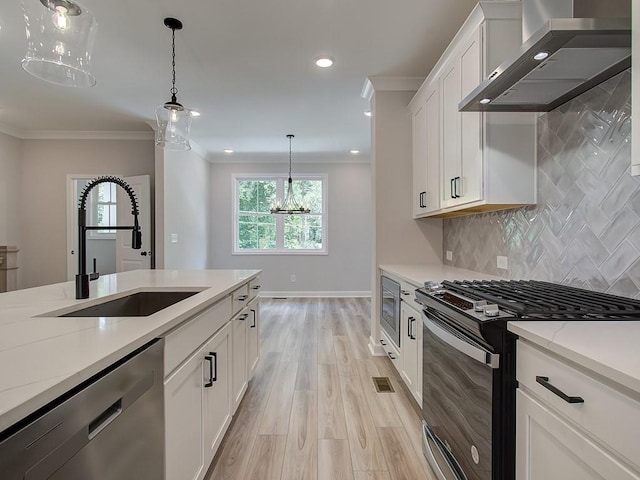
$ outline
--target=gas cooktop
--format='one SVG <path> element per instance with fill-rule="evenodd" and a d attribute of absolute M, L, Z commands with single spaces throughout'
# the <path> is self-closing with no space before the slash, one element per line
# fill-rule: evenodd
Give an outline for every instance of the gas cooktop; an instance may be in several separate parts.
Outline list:
<path fill-rule="evenodd" d="M 480 321 L 508 317 L 519 320 L 640 320 L 640 301 L 633 299 L 542 281 L 505 280 L 501 281 L 445 281 L 440 284 L 429 282 L 425 283 L 425 288 L 418 290 L 457 310 L 462 311 Z"/>

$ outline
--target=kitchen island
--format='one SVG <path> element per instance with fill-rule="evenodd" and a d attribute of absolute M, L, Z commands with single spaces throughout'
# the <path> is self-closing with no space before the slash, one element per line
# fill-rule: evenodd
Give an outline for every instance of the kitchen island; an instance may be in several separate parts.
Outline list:
<path fill-rule="evenodd" d="M 180 325 L 227 296 L 239 287 L 257 278 L 260 270 L 141 270 L 103 276 L 90 284 L 90 298 L 76 301 L 74 281 L 0 294 L 0 432 L 155 338 L 163 337 Z M 154 291 L 199 291 L 194 295 L 149 316 L 137 317 L 56 317 L 61 313 L 89 306 L 137 292 Z"/>

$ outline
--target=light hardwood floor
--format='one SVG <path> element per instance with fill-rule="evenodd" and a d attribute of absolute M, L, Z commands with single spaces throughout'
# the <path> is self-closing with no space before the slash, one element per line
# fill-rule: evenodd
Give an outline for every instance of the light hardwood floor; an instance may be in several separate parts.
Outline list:
<path fill-rule="evenodd" d="M 370 305 L 369 299 L 263 299 L 261 305 L 261 358 L 255 374 L 207 475 L 206 480 L 391 480 L 406 480 L 435 479 L 422 454 L 421 439 L 421 417 L 418 407 L 404 387 L 387 357 L 371 357 L 368 348 Z M 376 393 L 371 376 L 389 376 L 396 393 Z"/>

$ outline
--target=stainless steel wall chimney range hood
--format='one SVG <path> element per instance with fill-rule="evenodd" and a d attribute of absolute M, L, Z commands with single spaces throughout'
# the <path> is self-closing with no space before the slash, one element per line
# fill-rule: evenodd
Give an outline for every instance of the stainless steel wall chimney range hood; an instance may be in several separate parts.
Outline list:
<path fill-rule="evenodd" d="M 551 110 L 631 66 L 631 0 L 523 0 L 523 37 L 525 41 L 520 50 L 502 64 L 481 84 L 459 103 L 459 111 L 487 111 L 492 112 L 519 111 L 542 112 Z"/>

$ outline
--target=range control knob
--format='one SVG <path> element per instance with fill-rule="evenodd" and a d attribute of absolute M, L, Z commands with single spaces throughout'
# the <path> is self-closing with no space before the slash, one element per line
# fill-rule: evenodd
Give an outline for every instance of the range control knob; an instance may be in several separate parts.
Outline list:
<path fill-rule="evenodd" d="M 484 312 L 485 316 L 490 317 L 495 317 L 499 316 L 499 309 L 498 305 L 492 304 L 484 306 Z"/>
<path fill-rule="evenodd" d="M 483 312 L 488 302 L 486 300 L 482 300 L 474 303 L 474 310 L 477 312 Z"/>
<path fill-rule="evenodd" d="M 439 292 L 444 290 L 442 284 L 437 282 L 429 281 L 425 283 L 425 288 L 431 293 L 439 294 Z"/>

